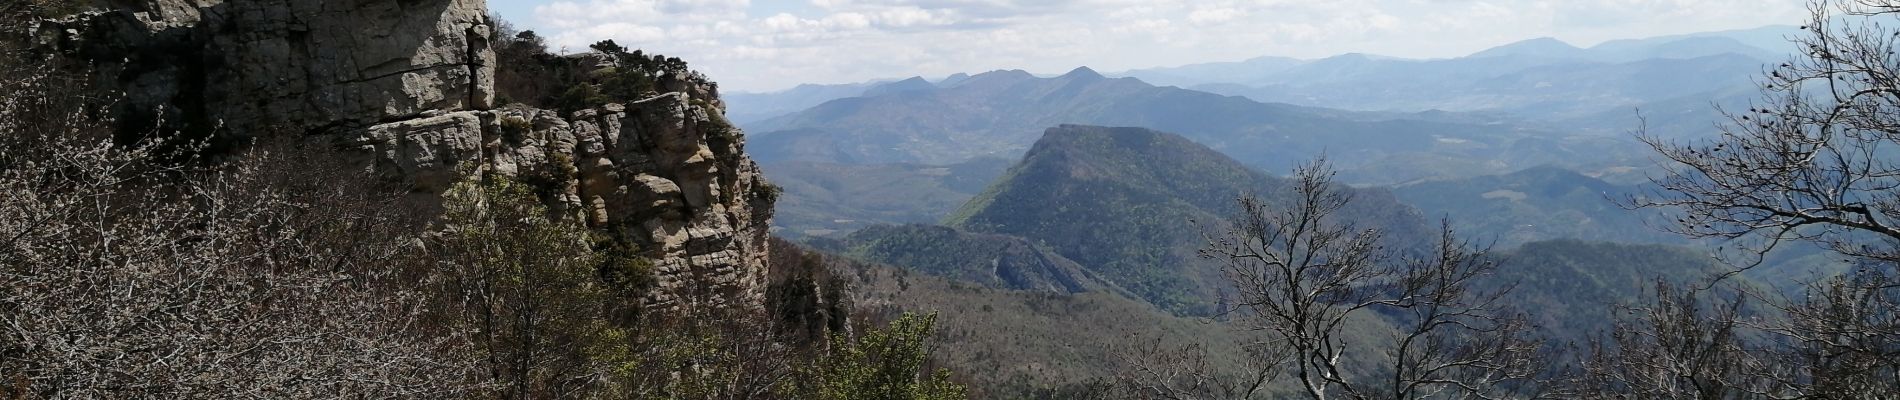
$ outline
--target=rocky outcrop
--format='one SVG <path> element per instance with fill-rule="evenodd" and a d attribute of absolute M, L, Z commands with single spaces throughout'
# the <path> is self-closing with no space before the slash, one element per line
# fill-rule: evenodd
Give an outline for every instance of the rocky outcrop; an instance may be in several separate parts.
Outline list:
<path fill-rule="evenodd" d="M 726 122 L 715 89 L 683 79 L 662 80 L 660 95 L 568 113 L 518 106 L 494 107 L 494 59 L 483 0 L 350 0 L 335 2 L 284 0 L 145 0 L 142 4 L 42 24 L 37 30 L 40 47 L 101 69 L 98 86 L 126 93 L 121 119 L 127 124 L 213 132 L 214 137 L 233 138 L 291 135 L 362 151 L 365 167 L 390 180 L 410 184 L 418 194 L 436 195 L 461 180 L 500 175 L 531 184 L 555 213 L 635 243 L 655 260 L 657 287 L 646 300 L 655 307 L 677 306 L 688 297 L 756 303 L 764 288 L 767 229 L 775 193 L 743 151 L 744 134 Z"/>
<path fill-rule="evenodd" d="M 492 108 L 494 53 L 490 47 L 484 0 L 357 0 L 335 1 L 265 0 L 144 0 L 139 4 L 41 24 L 37 30 L 40 43 L 98 68 L 99 86 L 124 92 L 123 120 L 134 125 L 164 118 L 166 127 L 215 132 L 225 137 L 247 137 L 279 134 L 333 133 L 387 121 L 414 118 L 433 111 Z"/>

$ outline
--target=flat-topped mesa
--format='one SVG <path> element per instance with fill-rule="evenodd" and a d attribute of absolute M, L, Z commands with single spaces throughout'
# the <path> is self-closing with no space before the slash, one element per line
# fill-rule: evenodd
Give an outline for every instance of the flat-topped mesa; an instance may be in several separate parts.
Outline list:
<path fill-rule="evenodd" d="M 744 134 L 725 120 L 715 85 L 685 75 L 656 78 L 656 95 L 640 99 L 609 99 L 614 102 L 569 113 L 495 102 L 495 57 L 483 0 L 354 0 L 346 4 L 291 1 L 146 0 L 141 4 L 41 24 L 39 46 L 99 68 L 97 87 L 126 94 L 120 120 L 141 130 L 155 126 L 228 138 L 294 137 L 314 145 L 328 143 L 359 151 L 358 162 L 388 180 L 409 184 L 419 195 L 436 196 L 457 182 L 490 176 L 511 177 L 534 188 L 552 211 L 635 244 L 654 261 L 657 286 L 643 300 L 653 308 L 676 308 L 692 297 L 723 304 L 760 304 L 765 287 L 768 223 L 776 193 L 744 151 Z"/>

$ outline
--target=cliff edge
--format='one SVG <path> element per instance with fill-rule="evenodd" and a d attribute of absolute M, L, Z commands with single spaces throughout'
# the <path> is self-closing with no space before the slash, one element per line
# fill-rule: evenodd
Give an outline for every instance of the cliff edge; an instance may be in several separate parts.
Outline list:
<path fill-rule="evenodd" d="M 565 112 L 516 104 L 496 105 L 494 35 L 484 0 L 356 0 L 340 2 L 295 1 L 147 0 L 116 3 L 108 9 L 40 23 L 33 31 L 36 47 L 95 70 L 94 87 L 123 94 L 116 111 L 125 136 L 160 129 L 204 136 L 229 147 L 264 137 L 293 138 L 309 145 L 346 148 L 363 167 L 424 197 L 438 195 L 458 181 L 503 176 L 530 184 L 555 213 L 634 244 L 654 260 L 657 286 L 644 300 L 652 307 L 671 308 L 689 297 L 757 304 L 765 288 L 768 223 L 777 194 L 744 151 L 745 134 L 724 120 L 722 103 L 712 85 L 688 79 L 661 79 L 655 95 L 609 100 L 608 104 Z"/>

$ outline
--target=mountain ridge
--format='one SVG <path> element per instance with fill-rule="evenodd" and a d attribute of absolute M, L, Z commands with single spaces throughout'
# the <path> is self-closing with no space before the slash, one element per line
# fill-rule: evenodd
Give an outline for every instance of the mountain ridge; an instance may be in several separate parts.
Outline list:
<path fill-rule="evenodd" d="M 1224 284 L 1219 270 L 1197 256 L 1203 229 L 1211 229 L 1235 211 L 1235 198 L 1252 192 L 1270 200 L 1288 198 L 1286 181 L 1254 170 L 1229 157 L 1179 135 L 1142 128 L 1062 125 L 1049 128 L 1027 155 L 987 189 L 944 220 L 944 225 L 972 232 L 1017 236 L 1039 243 L 1154 304 L 1180 312 L 1208 312 L 1209 302 Z M 1428 230 L 1419 214 L 1384 190 L 1343 188 L 1356 197 L 1342 214 L 1369 227 L 1384 227 L 1395 241 L 1423 237 Z M 1395 249 L 1407 244 L 1394 242 Z"/>
<path fill-rule="evenodd" d="M 951 164 L 978 157 L 1016 158 L 1031 146 L 1043 128 L 1066 123 L 1114 126 L 1140 126 L 1184 134 L 1208 146 L 1228 152 L 1249 165 L 1272 171 L 1285 171 L 1295 161 L 1327 152 L 1349 182 L 1368 184 L 1393 183 L 1440 176 L 1462 176 L 1507 172 L 1520 160 L 1570 160 L 1579 164 L 1609 162 L 1636 149 L 1613 138 L 1586 138 L 1490 119 L 1446 113 L 1389 113 L 1349 111 L 1267 102 L 1173 87 L 1154 86 L 1135 78 L 1098 77 L 1085 71 L 1042 79 L 1021 70 L 980 73 L 954 86 L 890 97 L 837 99 L 800 112 L 745 126 L 754 136 L 749 148 L 763 162 L 812 161 L 864 164 L 894 163 Z M 1535 147 L 1531 152 L 1506 152 L 1521 140 L 1549 140 L 1553 145 Z"/>

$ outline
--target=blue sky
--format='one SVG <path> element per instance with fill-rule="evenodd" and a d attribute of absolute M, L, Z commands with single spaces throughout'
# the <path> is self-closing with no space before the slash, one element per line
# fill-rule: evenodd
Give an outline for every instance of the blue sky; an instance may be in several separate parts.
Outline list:
<path fill-rule="evenodd" d="M 578 51 L 594 41 L 611 38 L 624 45 L 682 57 L 730 90 L 770 91 L 805 83 L 835 83 L 1017 68 L 1054 74 L 1084 65 L 1107 71 L 1244 59 L 1267 55 L 1312 58 L 1355 52 L 1419 58 L 1452 57 L 1523 39 L 1552 36 L 1582 47 L 1613 39 L 1802 23 L 1806 11 L 1800 0 L 779 0 L 489 0 L 492 11 L 522 29 L 532 29 L 549 38 L 556 50 Z"/>

